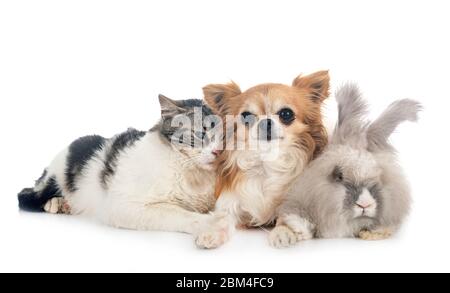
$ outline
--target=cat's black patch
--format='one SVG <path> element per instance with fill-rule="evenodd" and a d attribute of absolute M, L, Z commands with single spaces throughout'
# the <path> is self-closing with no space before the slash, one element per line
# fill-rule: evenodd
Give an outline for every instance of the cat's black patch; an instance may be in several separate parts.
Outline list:
<path fill-rule="evenodd" d="M 202 108 L 202 112 L 204 116 L 214 115 L 213 111 L 212 110 L 212 109 L 205 105 L 203 105 Z"/>
<path fill-rule="evenodd" d="M 184 100 L 181 100 L 177 101 L 180 107 L 186 110 L 194 110 L 194 108 L 201 108 L 203 117 L 214 114 L 211 108 L 206 105 L 202 100 L 198 99 L 188 99 Z"/>
<path fill-rule="evenodd" d="M 117 166 L 117 162 L 121 151 L 134 145 L 134 143 L 143 137 L 147 132 L 137 130 L 130 127 L 127 131 L 120 134 L 113 138 L 113 142 L 111 146 L 106 155 L 105 161 L 105 165 L 103 171 L 101 172 L 100 179 L 104 187 L 107 187 L 108 178 L 114 175 Z"/>
<path fill-rule="evenodd" d="M 74 141 L 69 147 L 69 153 L 67 159 L 66 172 L 65 170 L 66 180 L 66 186 L 69 191 L 73 192 L 77 190 L 76 183 L 77 179 L 83 170 L 88 161 L 96 154 L 96 152 L 102 148 L 105 142 L 105 138 L 97 135 L 92 135 L 83 137 L 82 137 Z"/>
<path fill-rule="evenodd" d="M 202 107 L 203 105 L 203 101 L 199 99 L 186 99 L 184 100 L 178 100 L 177 102 L 178 106 L 184 109 L 192 108 L 197 107 Z"/>
<path fill-rule="evenodd" d="M 18 195 L 19 208 L 23 210 L 34 212 L 44 212 L 44 205 L 52 198 L 61 196 L 60 189 L 55 179 L 55 177 L 51 177 L 46 183 L 45 187 L 41 191 L 37 192 L 32 188 L 26 188 L 21 191 Z"/>
<path fill-rule="evenodd" d="M 39 184 L 46 178 L 47 174 L 47 169 L 44 169 L 44 170 L 41 176 L 36 180 L 35 185 L 38 185 Z"/>

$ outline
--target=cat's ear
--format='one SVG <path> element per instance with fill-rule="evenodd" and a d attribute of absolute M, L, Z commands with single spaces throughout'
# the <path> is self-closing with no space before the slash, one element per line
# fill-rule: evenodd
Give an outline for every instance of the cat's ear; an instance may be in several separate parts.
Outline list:
<path fill-rule="evenodd" d="M 230 99 L 242 93 L 238 85 L 232 81 L 227 84 L 211 84 L 203 87 L 204 98 L 207 104 L 217 113 L 221 115 L 225 115 L 229 114 L 227 105 L 228 105 Z"/>
<path fill-rule="evenodd" d="M 179 107 L 177 101 L 171 99 L 161 94 L 157 97 L 159 97 L 159 101 L 161 109 L 161 114 L 162 118 L 171 117 L 184 112 L 186 111 L 183 108 Z"/>
<path fill-rule="evenodd" d="M 330 79 L 328 71 L 320 71 L 304 76 L 300 75 L 294 79 L 292 85 L 295 87 L 302 88 L 310 92 L 310 96 L 313 101 L 319 103 L 324 101 L 329 95 Z"/>

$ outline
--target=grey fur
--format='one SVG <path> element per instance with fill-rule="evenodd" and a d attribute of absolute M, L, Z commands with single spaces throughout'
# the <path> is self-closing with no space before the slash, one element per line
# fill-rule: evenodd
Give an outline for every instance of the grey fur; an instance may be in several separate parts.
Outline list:
<path fill-rule="evenodd" d="M 168 98 L 163 95 L 159 95 L 159 99 L 161 107 L 161 120 L 149 131 L 158 131 L 162 139 L 165 143 L 177 143 L 192 147 L 195 145 L 201 147 L 203 143 L 208 142 L 207 137 L 203 140 L 199 139 L 195 134 L 204 131 L 204 127 L 209 129 L 210 123 L 216 118 L 213 112 L 202 100 L 198 99 L 174 100 Z M 178 115 L 182 115 L 190 120 L 190 122 L 194 127 L 184 129 L 182 125 L 174 122 Z M 195 121 L 194 117 L 196 112 L 194 111 L 200 111 L 201 115 L 201 121 Z M 194 122 L 201 123 L 201 125 L 194 125 Z"/>
<path fill-rule="evenodd" d="M 344 209 L 351 209 L 355 205 L 364 189 L 364 187 L 368 189 L 371 195 L 375 200 L 377 204 L 377 209 L 379 212 L 382 208 L 382 202 L 381 191 L 377 183 L 372 184 L 369 182 L 365 182 L 357 185 L 351 182 L 344 182 L 343 184 L 346 190 L 346 196 L 344 199 Z"/>
<path fill-rule="evenodd" d="M 404 99 L 393 102 L 373 123 L 370 124 L 367 133 L 367 138 L 369 143 L 369 147 L 372 149 L 384 148 L 389 147 L 388 139 L 398 125 L 404 121 L 417 121 L 418 117 L 418 112 L 422 110 L 421 104 L 413 100 L 408 99 Z"/>
<path fill-rule="evenodd" d="M 113 177 L 116 171 L 118 162 L 123 151 L 133 146 L 134 144 L 145 136 L 146 132 L 137 130 L 133 128 L 129 128 L 124 132 L 117 135 L 110 139 L 110 145 L 105 154 L 104 167 L 100 175 L 100 178 L 102 185 L 105 189 L 108 188 L 108 183 L 111 177 Z"/>
<path fill-rule="evenodd" d="M 348 83 L 341 87 L 336 94 L 336 98 L 338 105 L 338 122 L 334 132 L 332 143 L 340 143 L 347 142 L 354 137 L 359 138 L 360 134 L 364 132 L 367 124 L 365 121 L 365 117 L 367 112 L 367 103 L 362 99 L 360 91 L 356 85 Z"/>
<path fill-rule="evenodd" d="M 398 124 L 406 120 L 416 121 L 418 112 L 421 108 L 420 103 L 410 100 L 401 100 L 393 103 L 372 124 L 366 123 L 367 106 L 355 85 L 348 84 L 339 90 L 336 95 L 339 108 L 339 116 L 333 139 L 322 154 L 311 163 L 297 180 L 290 191 L 286 199 L 279 207 L 277 225 L 285 225 L 298 233 L 297 228 L 290 222 L 291 216 L 297 216 L 311 223 L 314 230 L 309 232 L 317 237 L 353 237 L 364 230 L 387 229 L 396 230 L 408 214 L 411 202 L 409 185 L 397 161 L 396 153 L 393 147 L 388 144 L 388 139 Z M 363 189 L 367 189 L 377 204 L 374 216 L 355 217 L 352 209 Z"/>

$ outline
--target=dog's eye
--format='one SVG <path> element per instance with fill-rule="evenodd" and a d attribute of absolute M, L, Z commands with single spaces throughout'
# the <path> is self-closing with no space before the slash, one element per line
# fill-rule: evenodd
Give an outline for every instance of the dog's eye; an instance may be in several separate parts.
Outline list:
<path fill-rule="evenodd" d="M 289 124 L 295 119 L 295 115 L 293 111 L 291 109 L 287 108 L 283 108 L 277 113 L 279 116 L 281 122 L 285 124 Z"/>
<path fill-rule="evenodd" d="M 241 113 L 241 119 L 242 123 L 246 125 L 247 126 L 251 125 L 255 122 L 256 118 L 257 117 L 253 114 L 247 111 Z"/>

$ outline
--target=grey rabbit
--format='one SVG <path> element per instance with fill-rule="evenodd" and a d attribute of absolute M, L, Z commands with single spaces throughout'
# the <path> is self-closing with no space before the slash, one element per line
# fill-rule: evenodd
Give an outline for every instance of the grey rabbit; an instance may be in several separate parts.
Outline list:
<path fill-rule="evenodd" d="M 275 247 L 285 247 L 314 237 L 323 238 L 357 237 L 367 240 L 374 240 L 387 238 L 395 232 L 409 212 L 411 201 L 409 185 L 398 162 L 395 150 L 388 140 L 397 126 L 405 120 L 416 121 L 421 107 L 420 103 L 407 99 L 395 101 L 372 123 L 366 122 L 367 104 L 361 97 L 358 87 L 349 83 L 335 93 L 338 104 L 338 121 L 329 144 L 321 155 L 313 161 L 298 178 L 277 211 L 276 225 L 269 235 L 270 244 Z"/>

